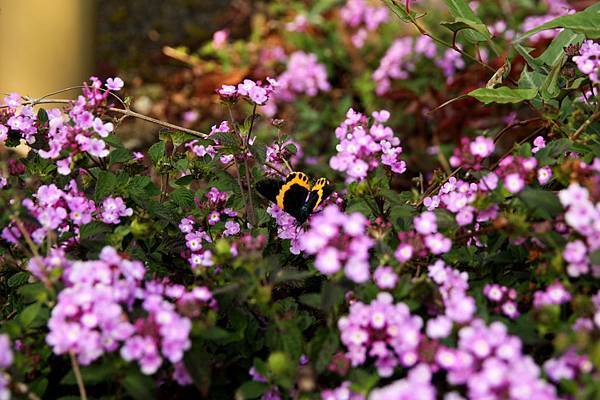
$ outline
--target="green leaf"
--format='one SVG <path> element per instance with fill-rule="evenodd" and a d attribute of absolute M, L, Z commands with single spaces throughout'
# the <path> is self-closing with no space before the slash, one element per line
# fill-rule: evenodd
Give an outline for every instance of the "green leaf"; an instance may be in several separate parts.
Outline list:
<path fill-rule="evenodd" d="M 162 141 L 167 141 L 169 140 L 173 142 L 174 146 L 178 147 L 182 144 L 195 139 L 199 139 L 199 138 L 191 134 L 185 132 L 168 130 L 161 130 L 159 133 L 159 139 Z"/>
<path fill-rule="evenodd" d="M 526 188 L 519 194 L 519 198 L 533 211 L 533 215 L 539 218 L 546 219 L 550 219 L 559 214 L 563 211 L 562 206 L 556 195 L 549 191 L 536 189 Z"/>
<path fill-rule="evenodd" d="M 541 56 L 536 59 L 549 66 L 553 66 L 557 64 L 560 59 L 565 55 L 564 48 L 575 43 L 581 43 L 585 39 L 585 35 L 566 29 L 560 33 L 551 43 Z"/>
<path fill-rule="evenodd" d="M 159 141 L 151 146 L 148 151 L 148 153 L 153 163 L 155 163 L 155 164 L 164 156 L 165 152 L 165 142 L 163 141 Z"/>
<path fill-rule="evenodd" d="M 109 361 L 100 364 L 96 364 L 89 366 L 85 367 L 81 367 L 81 374 L 84 381 L 86 385 L 94 385 L 106 380 L 112 375 L 116 366 L 114 362 Z M 68 370 L 70 371 L 65 375 L 61 381 L 61 384 L 69 385 L 73 385 L 77 384 L 75 375 L 72 370 Z"/>
<path fill-rule="evenodd" d="M 184 356 L 184 364 L 196 387 L 202 392 L 208 392 L 210 387 L 212 377 L 211 364 L 211 356 L 201 348 L 203 346 L 193 345 L 192 349 L 186 352 Z"/>
<path fill-rule="evenodd" d="M 93 221 L 80 227 L 80 239 L 86 239 L 91 237 L 100 235 L 112 231 L 110 226 L 99 221 Z"/>
<path fill-rule="evenodd" d="M 94 196 L 94 200 L 98 201 L 107 197 L 112 193 L 117 185 L 117 177 L 112 173 L 108 171 L 100 170 L 98 174 Z"/>
<path fill-rule="evenodd" d="M 256 381 L 247 381 L 239 387 L 236 392 L 236 396 L 235 398 L 240 400 L 253 399 L 260 397 L 269 387 L 268 384 Z"/>
<path fill-rule="evenodd" d="M 26 307 L 20 312 L 18 319 L 24 329 L 30 326 L 38 315 L 40 314 L 41 310 L 41 302 L 36 302 Z"/>
<path fill-rule="evenodd" d="M 524 67 L 520 76 L 518 83 L 518 87 L 522 89 L 526 89 L 539 88 L 542 84 L 546 77 L 546 75 L 536 71 L 529 71 L 527 67 Z"/>
<path fill-rule="evenodd" d="M 130 152 L 127 149 L 123 148 L 116 148 L 111 151 L 109 157 L 109 164 L 112 165 L 116 163 L 123 163 L 127 162 L 132 159 Z"/>
<path fill-rule="evenodd" d="M 498 88 L 481 88 L 471 91 L 468 95 L 486 104 L 495 103 L 505 104 L 508 103 L 517 103 L 535 98 L 538 92 L 537 88 L 525 89 L 515 89 L 507 87 L 500 87 Z"/>
<path fill-rule="evenodd" d="M 580 33 L 591 39 L 595 39 L 600 38 L 600 9 L 590 7 L 583 11 L 572 14 L 560 16 L 537 27 L 524 33 L 521 37 L 517 38 L 515 42 L 520 42 L 528 38 L 541 31 L 551 29 L 562 28 L 569 29 L 575 32 Z"/>
<path fill-rule="evenodd" d="M 145 400 L 149 399 L 156 398 L 154 391 L 155 386 L 154 381 L 150 376 L 144 375 L 137 370 L 129 372 L 122 382 L 123 387 L 125 388 L 128 394 L 136 400 Z"/>
<path fill-rule="evenodd" d="M 600 249 L 591 253 L 589 257 L 590 263 L 593 265 L 600 265 Z"/>
<path fill-rule="evenodd" d="M 12 287 L 16 287 L 20 286 L 25 283 L 26 283 L 29 277 L 29 273 L 27 272 L 21 271 L 12 275 L 7 281 L 8 286 L 12 288 Z"/>
<path fill-rule="evenodd" d="M 544 63 L 534 58 L 529 54 L 533 49 L 528 47 L 523 46 L 518 43 L 513 45 L 514 49 L 524 58 L 527 63 L 534 71 L 545 74 L 547 72 L 544 67 Z"/>
<path fill-rule="evenodd" d="M 480 34 L 486 40 L 492 39 L 492 36 L 485 24 L 461 17 L 456 17 L 454 21 L 449 21 L 441 22 L 440 24 L 455 33 L 457 33 L 463 30 L 472 30 Z"/>
<path fill-rule="evenodd" d="M 194 206 L 194 195 L 189 189 L 185 188 L 178 188 L 170 194 L 171 200 L 180 207 L 186 209 L 184 208 L 189 208 Z"/>
<path fill-rule="evenodd" d="M 411 10 L 410 13 L 407 12 L 404 4 L 399 4 L 397 0 L 383 0 L 386 4 L 401 20 L 405 22 L 409 22 L 412 20 L 417 19 L 423 16 L 425 14 L 416 12 Z"/>
<path fill-rule="evenodd" d="M 468 23 L 468 25 L 472 30 L 465 32 L 465 39 L 472 43 L 476 43 L 489 40 L 492 36 L 483 22 L 472 10 L 469 6 L 467 1 L 463 0 L 445 0 L 445 2 L 448 7 L 451 14 L 457 22 L 459 20 L 464 23 Z"/>
<path fill-rule="evenodd" d="M 549 75 L 548 75 L 540 88 L 541 93 L 543 98 L 547 100 L 557 97 L 560 92 L 560 89 L 558 85 L 558 80 L 563 65 L 566 59 L 566 55 L 564 53 L 559 59 L 552 69 Z"/>

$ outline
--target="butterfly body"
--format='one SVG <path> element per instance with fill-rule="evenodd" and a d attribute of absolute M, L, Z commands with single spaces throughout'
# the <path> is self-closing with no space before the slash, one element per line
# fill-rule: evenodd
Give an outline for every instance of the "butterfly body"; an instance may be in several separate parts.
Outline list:
<path fill-rule="evenodd" d="M 291 172 L 284 181 L 273 179 L 265 179 L 258 182 L 256 186 L 257 191 L 264 197 L 276 204 L 280 208 L 295 218 L 300 223 L 304 223 L 315 210 L 332 192 L 332 186 L 325 178 L 321 178 L 312 185 L 309 178 L 306 174 L 299 172 Z"/>

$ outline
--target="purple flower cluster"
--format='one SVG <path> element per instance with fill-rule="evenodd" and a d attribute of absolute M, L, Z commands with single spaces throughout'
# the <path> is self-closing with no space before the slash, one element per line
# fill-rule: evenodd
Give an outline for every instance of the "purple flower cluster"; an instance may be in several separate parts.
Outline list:
<path fill-rule="evenodd" d="M 569 6 L 568 2 L 561 0 L 546 0 L 548 8 L 548 13 L 544 15 L 539 15 L 527 16 L 524 20 L 521 26 L 521 31 L 526 32 L 567 13 L 571 13 L 576 12 Z M 529 38 L 533 42 L 545 39 L 552 39 L 557 36 L 560 31 L 559 29 L 547 29 L 536 33 Z"/>
<path fill-rule="evenodd" d="M 544 290 L 539 290 L 534 293 L 534 297 L 533 304 L 534 308 L 541 308 L 548 305 L 558 305 L 566 303 L 571 300 L 571 295 L 562 284 L 558 280 L 550 285 Z"/>
<path fill-rule="evenodd" d="M 475 300 L 467 294 L 468 286 L 468 274 L 449 267 L 441 260 L 437 260 L 436 262 L 428 267 L 428 276 L 439 286 L 439 290 L 443 300 L 445 311 L 445 317 L 452 321 L 460 324 L 469 322 L 473 317 L 476 310 Z M 428 332 L 435 332 L 437 337 L 445 337 L 450 331 L 444 317 L 440 320 L 436 320 L 430 328 L 428 323 Z"/>
<path fill-rule="evenodd" d="M 543 366 L 544 370 L 549 378 L 553 381 L 558 383 L 562 379 L 575 380 L 582 374 L 586 374 L 592 372 L 593 366 L 587 355 L 580 355 L 572 348 L 559 357 L 550 359 L 545 362 Z"/>
<path fill-rule="evenodd" d="M 580 55 L 573 57 L 573 60 L 581 72 L 587 75 L 592 82 L 596 83 L 600 83 L 600 43 L 596 43 L 591 40 L 585 40 L 580 48 Z"/>
<path fill-rule="evenodd" d="M 124 200 L 120 197 L 112 197 L 112 196 L 105 199 L 102 204 L 101 213 L 101 218 L 104 223 L 109 224 L 118 224 L 121 222 L 120 217 L 127 217 L 133 215 L 133 209 L 126 206 Z"/>
<path fill-rule="evenodd" d="M 454 177 L 450 177 L 447 182 L 442 185 L 438 194 L 424 199 L 424 204 L 430 211 L 440 207 L 444 208 L 455 214 L 455 220 L 459 226 L 464 226 L 469 225 L 475 222 L 475 230 L 479 229 L 479 224 L 493 219 L 497 216 L 498 206 L 493 205 L 483 210 L 479 210 L 471 205 L 476 199 L 479 193 L 495 189 L 497 187 L 498 177 L 494 174 L 488 174 L 477 183 L 459 180 Z"/>
<path fill-rule="evenodd" d="M 565 222 L 579 234 L 585 240 L 575 240 L 568 243 L 563 252 L 563 257 L 568 264 L 567 269 L 569 276 L 576 277 L 590 272 L 590 266 L 594 277 L 600 276 L 600 265 L 591 265 L 589 255 L 600 249 L 600 203 L 594 204 L 591 199 L 589 191 L 577 183 L 571 183 L 568 188 L 559 192 L 559 199 L 562 204 L 568 210 L 565 214 Z"/>
<path fill-rule="evenodd" d="M 493 303 L 497 305 L 497 312 L 500 311 L 509 318 L 513 319 L 517 318 L 520 314 L 518 310 L 516 301 L 517 297 L 517 292 L 514 288 L 510 288 L 497 284 L 485 284 L 483 291 L 484 295 Z"/>
<path fill-rule="evenodd" d="M 12 132 L 17 135 L 27 143 L 32 145 L 36 140 L 36 134 L 38 129 L 37 124 L 37 117 L 32 106 L 21 106 L 21 96 L 17 93 L 12 93 L 3 98 L 3 104 L 8 107 L 4 110 L 0 109 L 0 142 L 4 142 L 9 138 L 8 133 Z"/>
<path fill-rule="evenodd" d="M 418 361 L 418 348 L 420 341 L 423 322 L 419 316 L 412 315 L 405 303 L 398 303 L 394 304 L 392 296 L 386 292 L 380 292 L 375 300 L 368 305 L 357 301 L 350 306 L 349 315 L 339 318 L 338 327 L 341 333 L 341 340 L 347 349 L 346 356 L 350 359 L 353 366 L 363 365 L 369 357 L 374 358 L 377 369 L 380 376 L 387 377 L 392 375 L 396 366 L 411 367 Z"/>
<path fill-rule="evenodd" d="M 301 240 L 305 230 L 297 224 L 297 220 L 292 216 L 278 207 L 279 206 L 273 204 L 266 209 L 267 213 L 276 220 L 277 228 L 277 235 L 280 239 L 289 240 L 291 241 L 290 246 L 290 253 L 298 255 L 302 250 Z"/>
<path fill-rule="evenodd" d="M 121 356 L 128 361 L 137 360 L 143 373 L 152 375 L 162 364 L 164 358 L 175 364 L 181 361 L 184 353 L 191 345 L 189 338 L 191 327 L 190 317 L 197 317 L 201 308 L 205 306 L 215 308 L 216 304 L 209 290 L 204 287 L 197 287 L 188 293 L 183 286 L 143 280 L 146 270 L 141 262 L 128 260 L 122 257 L 112 247 L 104 247 L 96 261 L 74 261 L 66 264 L 63 276 L 65 287 L 59 294 L 57 304 L 53 309 L 48 324 L 49 331 L 46 340 L 56 354 L 74 353 L 81 364 L 88 365 L 105 353 L 120 350 Z"/>
<path fill-rule="evenodd" d="M 358 48 L 362 48 L 369 32 L 376 30 L 380 24 L 387 22 L 388 18 L 388 12 L 386 7 L 381 7 L 369 6 L 365 0 L 348 0 L 344 6 L 340 10 L 340 16 L 347 26 L 355 30 L 351 39 L 354 46 Z"/>
<path fill-rule="evenodd" d="M 496 178 L 501 179 L 506 190 L 511 193 L 514 194 L 518 193 L 524 189 L 526 183 L 533 181 L 537 177 L 536 169 L 538 162 L 534 157 L 529 157 L 527 158 L 519 156 L 508 155 L 499 162 L 497 167 L 492 174 L 488 175 L 490 179 L 496 180 Z M 491 187 L 489 188 L 492 190 L 495 188 Z"/>
<path fill-rule="evenodd" d="M 232 85 L 224 85 L 219 89 L 217 91 L 223 101 L 230 102 L 235 102 L 240 96 L 253 104 L 261 106 L 266 104 L 274 90 L 278 86 L 278 82 L 274 79 L 268 77 L 266 85 L 263 82 L 246 79 L 241 83 L 236 86 Z"/>
<path fill-rule="evenodd" d="M 344 381 L 341 385 L 334 389 L 328 389 L 321 392 L 321 400 L 366 400 L 365 396 L 361 394 L 354 392 L 351 388 L 351 381 Z"/>
<path fill-rule="evenodd" d="M 461 54 L 457 51 L 453 49 L 446 49 L 443 54 L 442 58 L 435 60 L 435 63 L 442 71 L 447 80 L 448 84 L 452 83 L 457 71 L 465 68 L 466 64 Z M 456 46 L 461 47 L 460 44 Z"/>
<path fill-rule="evenodd" d="M 438 348 L 435 358 L 438 365 L 448 371 L 447 380 L 451 385 L 466 385 L 469 399 L 481 399 L 506 398 L 522 400 L 531 399 L 558 399 L 555 388 L 546 382 L 540 379 L 540 369 L 530 357 L 522 354 L 522 344 L 519 338 L 508 334 L 506 326 L 499 322 L 494 322 L 488 326 L 481 320 L 475 319 L 467 326 L 460 329 L 458 333 L 458 348 L 454 349 L 443 346 Z"/>
<path fill-rule="evenodd" d="M 106 83 L 107 90 L 102 87 L 102 81 L 92 76 L 89 84 L 84 84 L 83 93 L 67 110 L 67 114 L 63 114 L 58 108 L 48 111 L 48 139 L 49 150 L 39 150 L 39 154 L 42 158 L 53 159 L 61 159 L 57 161 L 58 170 L 60 174 L 67 175 L 71 173 L 71 167 L 77 154 L 83 153 L 102 158 L 108 155 L 109 151 L 103 138 L 107 137 L 114 129 L 113 123 L 108 122 L 104 123 L 100 117 L 107 104 L 111 90 L 118 90 L 123 86 L 123 82 L 119 78 L 109 79 Z"/>
<path fill-rule="evenodd" d="M 448 252 L 452 246 L 452 241 L 442 234 L 438 232 L 437 219 L 436 215 L 430 211 L 426 211 L 415 217 L 413 221 L 414 225 L 414 231 L 404 232 L 400 232 L 398 236 L 400 242 L 394 254 L 396 258 L 399 262 L 404 263 L 416 256 L 421 257 L 425 257 L 429 253 L 438 255 Z"/>
<path fill-rule="evenodd" d="M 368 127 L 368 120 L 366 116 L 350 108 L 346 114 L 346 119 L 335 131 L 336 136 L 340 142 L 336 147 L 338 153 L 329 160 L 332 169 L 346 173 L 346 182 L 359 181 L 365 179 L 368 173 L 381 164 L 390 168 L 392 172 L 400 174 L 406 172 L 406 163 L 399 158 L 402 151 L 399 138 L 395 137 L 391 128 L 384 125 L 390 116 L 389 112 L 384 110 L 373 113 L 373 123 Z"/>
<path fill-rule="evenodd" d="M 287 171 L 286 161 L 289 159 L 290 166 L 293 167 L 303 158 L 303 152 L 300 144 L 292 140 L 287 140 L 281 143 L 275 143 L 266 146 L 266 154 L 265 161 L 273 165 L 280 170 Z M 267 168 L 266 165 L 264 169 L 266 174 L 273 174 L 274 172 L 272 168 Z M 295 151 L 289 151 L 288 146 L 295 148 Z"/>
<path fill-rule="evenodd" d="M 367 234 L 368 220 L 363 215 L 357 212 L 350 214 L 344 214 L 336 205 L 329 205 L 321 212 L 314 215 L 310 220 L 308 229 L 302 236 L 300 245 L 302 250 L 307 254 L 316 255 L 315 266 L 320 272 L 326 275 L 332 275 L 343 269 L 346 276 L 353 281 L 359 283 L 363 283 L 370 279 L 369 256 L 369 250 L 374 246 L 374 240 Z"/>
<path fill-rule="evenodd" d="M 432 372 L 429 366 L 425 364 L 420 364 L 410 370 L 406 378 L 394 382 L 384 387 L 373 390 L 370 394 L 369 400 L 386 400 L 390 399 L 399 400 L 436 400 L 436 390 L 431 381 L 432 377 Z"/>
<path fill-rule="evenodd" d="M 95 219 L 94 214 L 98 211 L 93 200 L 87 199 L 83 193 L 78 190 L 75 181 L 71 181 L 67 188 L 63 191 L 53 184 L 40 186 L 37 192 L 33 196 L 34 200 L 28 198 L 23 200 L 23 205 L 36 220 L 41 225 L 30 234 L 36 243 L 42 243 L 49 231 L 56 231 L 59 235 L 68 232 L 78 233 L 78 227 L 88 223 Z"/>
<path fill-rule="evenodd" d="M 0 334 L 0 399 L 5 400 L 3 399 L 9 400 L 11 396 L 9 386 L 9 380 L 8 376 L 4 374 L 4 370 L 10 368 L 13 362 L 13 354 L 11 346 L 10 338 L 5 334 Z"/>
<path fill-rule="evenodd" d="M 393 80 L 407 79 L 412 71 L 415 69 L 415 62 L 418 56 L 422 56 L 430 59 L 434 59 L 437 53 L 437 49 L 432 39 L 426 36 L 421 36 L 416 39 L 408 37 L 399 38 L 395 40 L 381 60 L 378 68 L 373 73 L 372 78 L 376 84 L 376 93 L 381 96 L 389 91 Z"/>
<path fill-rule="evenodd" d="M 478 136 L 472 142 L 470 138 L 466 137 L 461 138 L 460 146 L 454 149 L 453 154 L 449 160 L 450 165 L 455 168 L 459 166 L 477 171 L 482 168 L 482 162 L 488 157 L 493 154 L 495 147 L 494 142 L 492 139 L 482 136 Z"/>

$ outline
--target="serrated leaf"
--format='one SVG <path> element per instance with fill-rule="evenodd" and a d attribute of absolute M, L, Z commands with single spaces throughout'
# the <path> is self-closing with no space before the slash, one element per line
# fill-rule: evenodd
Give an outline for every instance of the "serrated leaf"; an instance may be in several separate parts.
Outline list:
<path fill-rule="evenodd" d="M 178 188 L 170 194 L 171 200 L 180 207 L 186 209 L 184 208 L 189 208 L 194 206 L 194 195 L 189 189 L 185 188 Z"/>
<path fill-rule="evenodd" d="M 127 149 L 123 148 L 116 148 L 111 151 L 109 157 L 109 164 L 112 165 L 116 163 L 122 163 L 127 162 L 132 159 L 130 152 Z"/>
<path fill-rule="evenodd" d="M 153 163 L 156 163 L 164 156 L 165 152 L 165 142 L 163 141 L 159 141 L 151 146 L 148 151 L 148 153 Z"/>
<path fill-rule="evenodd" d="M 27 272 L 21 271 L 12 275 L 7 281 L 7 285 L 12 288 L 13 287 L 21 286 L 22 285 L 27 282 L 27 281 L 29 277 L 29 273 Z"/>
<path fill-rule="evenodd" d="M 99 221 L 93 221 L 89 223 L 81 226 L 80 227 L 80 239 L 86 239 L 91 237 L 100 235 L 112 231 L 110 226 Z"/>
<path fill-rule="evenodd" d="M 159 139 L 162 141 L 167 141 L 169 140 L 173 142 L 174 146 L 178 147 L 179 146 L 189 141 L 194 140 L 199 138 L 191 134 L 185 132 L 169 130 L 161 130 L 159 133 Z"/>
<path fill-rule="evenodd" d="M 549 191 L 536 189 L 526 188 L 519 194 L 519 198 L 532 210 L 534 216 L 544 219 L 549 219 L 561 213 L 563 210 L 562 206 L 556 195 Z"/>
<path fill-rule="evenodd" d="M 539 26 L 524 33 L 521 37 L 517 38 L 515 42 L 520 42 L 530 37 L 539 32 L 550 29 L 562 28 L 569 29 L 575 32 L 583 34 L 590 39 L 595 39 L 600 38 L 600 10 L 596 8 L 590 7 L 583 11 L 558 17 Z"/>
<path fill-rule="evenodd" d="M 94 200 L 98 201 L 107 197 L 112 193 L 117 185 L 117 177 L 112 173 L 108 171 L 100 170 L 98 174 L 94 195 Z"/>
<path fill-rule="evenodd" d="M 502 87 L 498 88 L 481 88 L 471 91 L 468 95 L 477 99 L 485 104 L 496 103 L 504 104 L 509 103 L 517 103 L 535 98 L 538 92 L 537 88 L 525 89 L 515 89 L 507 87 Z"/>

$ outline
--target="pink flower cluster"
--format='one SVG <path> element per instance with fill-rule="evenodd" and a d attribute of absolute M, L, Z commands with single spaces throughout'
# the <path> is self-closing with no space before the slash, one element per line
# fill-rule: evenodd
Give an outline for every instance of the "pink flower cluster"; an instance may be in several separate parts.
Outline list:
<path fill-rule="evenodd" d="M 370 394 L 369 400 L 386 400 L 390 399 L 399 400 L 436 400 L 436 390 L 431 381 L 432 377 L 432 370 L 427 364 L 420 364 L 410 370 L 406 378 L 396 381 L 384 387 L 373 390 Z"/>
<path fill-rule="evenodd" d="M 587 355 L 580 355 L 572 348 L 559 357 L 550 359 L 545 362 L 543 366 L 548 377 L 553 381 L 558 383 L 562 379 L 575 380 L 582 374 L 586 374 L 592 372 L 593 366 Z"/>
<path fill-rule="evenodd" d="M 329 160 L 332 169 L 346 173 L 346 182 L 359 181 L 365 179 L 368 173 L 381 164 L 390 168 L 392 172 L 400 174 L 406 172 L 406 163 L 400 157 L 402 150 L 399 138 L 395 137 L 391 128 L 384 125 L 391 115 L 385 110 L 372 113 L 374 121 L 370 127 L 366 116 L 350 108 L 346 114 L 346 119 L 335 131 L 336 136 L 340 142 L 336 147 L 338 153 Z"/>
<path fill-rule="evenodd" d="M 521 26 L 521 31 L 526 32 L 533 29 L 562 15 L 574 12 L 574 11 L 566 1 L 562 0 L 546 0 L 548 8 L 548 13 L 544 15 L 539 15 L 527 16 L 524 20 Z M 560 30 L 556 29 L 548 29 L 536 33 L 530 37 L 530 40 L 534 42 L 545 39 L 551 39 L 557 36 Z"/>
<path fill-rule="evenodd" d="M 128 217 L 133 215 L 133 209 L 127 207 L 125 203 L 121 197 L 114 197 L 110 196 L 103 201 L 101 211 L 101 217 L 103 222 L 107 224 L 118 224 L 121 222 L 120 217 Z"/>
<path fill-rule="evenodd" d="M 365 396 L 361 394 L 354 392 L 351 388 L 351 381 L 345 381 L 338 387 L 334 389 L 328 389 L 321 392 L 321 400 L 366 400 Z"/>
<path fill-rule="evenodd" d="M 447 182 L 442 185 L 438 194 L 430 197 L 426 197 L 423 204 L 431 211 L 439 207 L 442 207 L 455 214 L 455 220 L 459 226 L 464 226 L 469 225 L 475 222 L 475 230 L 479 229 L 479 224 L 493 219 L 497 216 L 498 206 L 493 205 L 484 210 L 479 210 L 471 205 L 476 199 L 479 193 L 486 192 L 497 187 L 498 177 L 494 174 L 489 174 L 481 179 L 479 183 L 467 182 L 462 180 L 458 180 L 454 177 L 450 177 Z"/>
<path fill-rule="evenodd" d="M 576 277 L 590 272 L 590 266 L 594 277 L 600 276 L 600 265 L 590 265 L 589 253 L 590 254 L 600 249 L 600 202 L 595 204 L 592 201 L 588 190 L 577 183 L 571 183 L 568 188 L 559 192 L 559 199 L 562 204 L 567 210 L 565 214 L 565 220 L 567 224 L 583 237 L 584 240 L 575 240 L 568 243 L 563 252 L 563 257 L 568 263 L 567 270 L 568 276 Z"/>
<path fill-rule="evenodd" d="M 517 292 L 514 288 L 510 288 L 497 284 L 486 284 L 484 287 L 483 292 L 486 298 L 497 305 L 497 311 L 501 311 L 503 314 L 512 319 L 518 318 L 519 314 L 516 301 L 517 297 Z"/>
<path fill-rule="evenodd" d="M 519 338 L 508 334 L 506 326 L 499 322 L 494 322 L 488 326 L 481 320 L 475 319 L 468 325 L 460 329 L 458 333 L 458 349 L 453 349 L 442 345 L 438 349 L 435 358 L 438 365 L 448 371 L 447 380 L 451 385 L 466 385 L 469 399 L 509 398 L 518 400 L 537 399 L 552 400 L 557 398 L 555 387 L 540 379 L 540 369 L 530 357 L 522 354 L 522 344 Z"/>
<path fill-rule="evenodd" d="M 418 361 L 418 348 L 420 341 L 423 322 L 421 318 L 411 314 L 408 307 L 403 303 L 394 304 L 392 296 L 386 292 L 380 292 L 375 300 L 368 305 L 357 301 L 350 306 L 349 315 L 339 318 L 338 327 L 341 333 L 341 340 L 347 349 L 346 355 L 354 367 L 365 363 L 368 357 L 374 358 L 376 367 L 380 376 L 387 377 L 392 375 L 396 366 L 411 367 Z"/>
<path fill-rule="evenodd" d="M 461 54 L 457 51 L 453 49 L 446 49 L 443 54 L 442 58 L 436 59 L 435 64 L 441 69 L 443 73 L 446 78 L 448 84 L 451 84 L 455 75 L 456 75 L 457 71 L 465 68 L 466 64 Z M 481 54 L 484 54 L 485 49 L 481 49 Z M 461 48 L 460 44 L 456 45 Z"/>
<path fill-rule="evenodd" d="M 428 267 L 428 276 L 439 286 L 439 290 L 443 300 L 445 317 L 450 320 L 460 324 L 469 322 L 473 317 L 476 310 L 475 300 L 467 294 L 468 286 L 468 274 L 449 267 L 441 260 L 437 260 L 436 262 Z M 447 322 L 441 316 L 433 322 L 429 321 L 427 329 L 429 334 L 435 332 L 435 337 L 446 337 L 450 332 Z M 429 323 L 433 324 L 430 327 Z"/>
<path fill-rule="evenodd" d="M 566 303 L 571 300 L 571 295 L 562 284 L 558 280 L 550 285 L 544 290 L 537 290 L 534 294 L 533 306 L 538 309 L 548 305 L 558 305 Z"/>
<path fill-rule="evenodd" d="M 356 30 L 351 39 L 354 46 L 358 48 L 362 48 L 369 32 L 376 30 L 380 24 L 387 22 L 388 18 L 388 12 L 386 7 L 369 6 L 365 0 L 348 0 L 344 6 L 340 10 L 340 18 L 351 28 Z"/>
<path fill-rule="evenodd" d="M 279 206 L 273 204 L 266 209 L 267 213 L 276 220 L 277 228 L 277 235 L 280 239 L 289 240 L 291 241 L 290 246 L 290 253 L 298 255 L 302 250 L 301 240 L 305 230 L 300 226 L 298 226 L 297 220 L 292 216 L 278 207 Z"/>
<path fill-rule="evenodd" d="M 275 143 L 266 146 L 266 154 L 265 161 L 272 164 L 277 168 L 281 170 L 286 171 L 287 169 L 285 162 L 289 159 L 290 166 L 294 167 L 303 157 L 303 152 L 300 144 L 292 140 L 287 140 L 281 143 Z M 266 174 L 274 174 L 273 169 L 265 166 L 264 169 Z M 288 146 L 294 147 L 295 151 L 293 152 L 287 149 Z M 293 171 L 287 171 L 288 173 Z"/>
<path fill-rule="evenodd" d="M 424 257 L 429 253 L 437 255 L 443 254 L 449 251 L 452 246 L 452 241 L 448 238 L 438 231 L 437 218 L 433 212 L 426 211 L 415 217 L 413 221 L 414 225 L 414 231 L 406 232 L 400 232 L 398 236 L 400 243 L 394 254 L 396 258 L 399 262 L 404 263 L 410 260 L 415 256 Z"/>
<path fill-rule="evenodd" d="M 494 173 L 499 179 L 502 179 L 504 187 L 510 193 L 515 194 L 522 191 L 528 181 L 532 181 L 536 175 L 537 160 L 533 157 L 526 158 L 519 156 L 508 155 L 501 160 L 500 161 Z"/>
<path fill-rule="evenodd" d="M 455 168 L 460 166 L 466 169 L 478 171 L 482 168 L 482 162 L 494 153 L 495 145 L 492 139 L 482 136 L 478 136 L 472 142 L 470 138 L 466 137 L 461 138 L 460 147 L 455 148 L 452 155 L 449 160 L 450 165 Z"/>
<path fill-rule="evenodd" d="M 32 106 L 21 106 L 22 97 L 17 93 L 11 93 L 2 100 L 7 109 L 0 109 L 0 142 L 4 142 L 9 139 L 8 132 L 13 132 L 27 143 L 31 144 L 35 143 L 37 130 L 38 130 L 37 117 Z"/>
<path fill-rule="evenodd" d="M 173 363 L 181 362 L 184 353 L 191 345 L 189 338 L 191 319 L 182 315 L 197 316 L 202 306 L 215 307 L 214 299 L 208 288 L 198 287 L 189 292 L 179 285 L 170 285 L 154 281 L 144 282 L 146 270 L 141 262 L 128 260 L 122 257 L 112 247 L 104 247 L 96 261 L 74 261 L 66 265 L 63 277 L 65 288 L 59 293 L 57 304 L 53 309 L 48 324 L 49 331 L 46 340 L 56 354 L 74 353 L 81 364 L 88 365 L 105 353 L 120 350 L 121 356 L 128 361 L 136 360 L 144 374 L 153 374 L 163 364 L 163 357 Z"/>
<path fill-rule="evenodd" d="M 374 246 L 374 240 L 367 234 L 368 220 L 363 215 L 357 212 L 350 214 L 344 214 L 336 205 L 329 205 L 321 212 L 314 215 L 309 222 L 309 228 L 302 236 L 300 244 L 302 250 L 307 254 L 316 255 L 315 266 L 320 272 L 326 275 L 332 275 L 343 269 L 346 277 L 357 283 L 363 283 L 370 279 L 369 250 Z"/>
<path fill-rule="evenodd" d="M 4 334 L 0 334 L 0 399 L 10 399 L 10 395 L 9 382 L 8 376 L 4 374 L 4 370 L 10 368 L 13 362 L 13 354 L 10 339 L 8 335 Z"/>
<path fill-rule="evenodd" d="M 437 53 L 437 49 L 432 39 L 426 36 L 421 36 L 415 39 L 408 37 L 399 38 L 395 40 L 381 60 L 379 66 L 373 73 L 372 78 L 376 84 L 376 94 L 382 95 L 388 92 L 391 88 L 391 84 L 393 80 L 407 79 L 412 71 L 415 69 L 415 63 L 419 56 L 434 59 Z"/>
<path fill-rule="evenodd" d="M 113 123 L 103 121 L 99 116 L 104 112 L 111 90 L 115 91 L 120 89 L 124 84 L 120 78 L 109 79 L 106 83 L 106 90 L 102 86 L 102 82 L 97 78 L 91 76 L 89 84 L 85 83 L 83 89 L 83 94 L 66 110 L 68 114 L 64 114 L 58 109 L 48 110 L 48 150 L 39 150 L 39 154 L 42 158 L 51 159 L 62 158 L 57 161 L 58 170 L 60 174 L 67 175 L 71 173 L 71 169 L 75 156 L 80 153 L 84 153 L 101 158 L 108 155 L 109 151 L 103 138 L 107 137 L 114 129 Z"/>
<path fill-rule="evenodd" d="M 37 192 L 33 196 L 34 200 L 28 198 L 23 200 L 23 205 L 36 220 L 41 225 L 30 234 L 36 243 L 40 244 L 51 230 L 61 234 L 72 231 L 77 232 L 79 226 L 89 223 L 94 218 L 94 214 L 97 210 L 94 201 L 87 199 L 83 193 L 78 191 L 75 181 L 72 181 L 64 191 L 59 189 L 53 184 L 40 186 Z M 17 242 L 4 235 L 9 226 L 3 232 L 3 237 L 13 243 Z"/>
<path fill-rule="evenodd" d="M 591 81 L 595 83 L 600 83 L 600 43 L 596 43 L 591 40 L 585 40 L 580 48 L 580 55 L 576 56 L 572 58 L 581 72 L 588 76 Z"/>
<path fill-rule="evenodd" d="M 274 79 L 270 78 L 266 78 L 267 82 L 266 84 L 260 81 L 254 81 L 246 78 L 241 84 L 240 82 L 237 86 L 231 85 L 224 85 L 219 89 L 217 91 L 223 101 L 232 102 L 236 101 L 240 96 L 251 103 L 261 106 L 266 104 L 274 90 L 278 86 L 278 82 Z"/>

